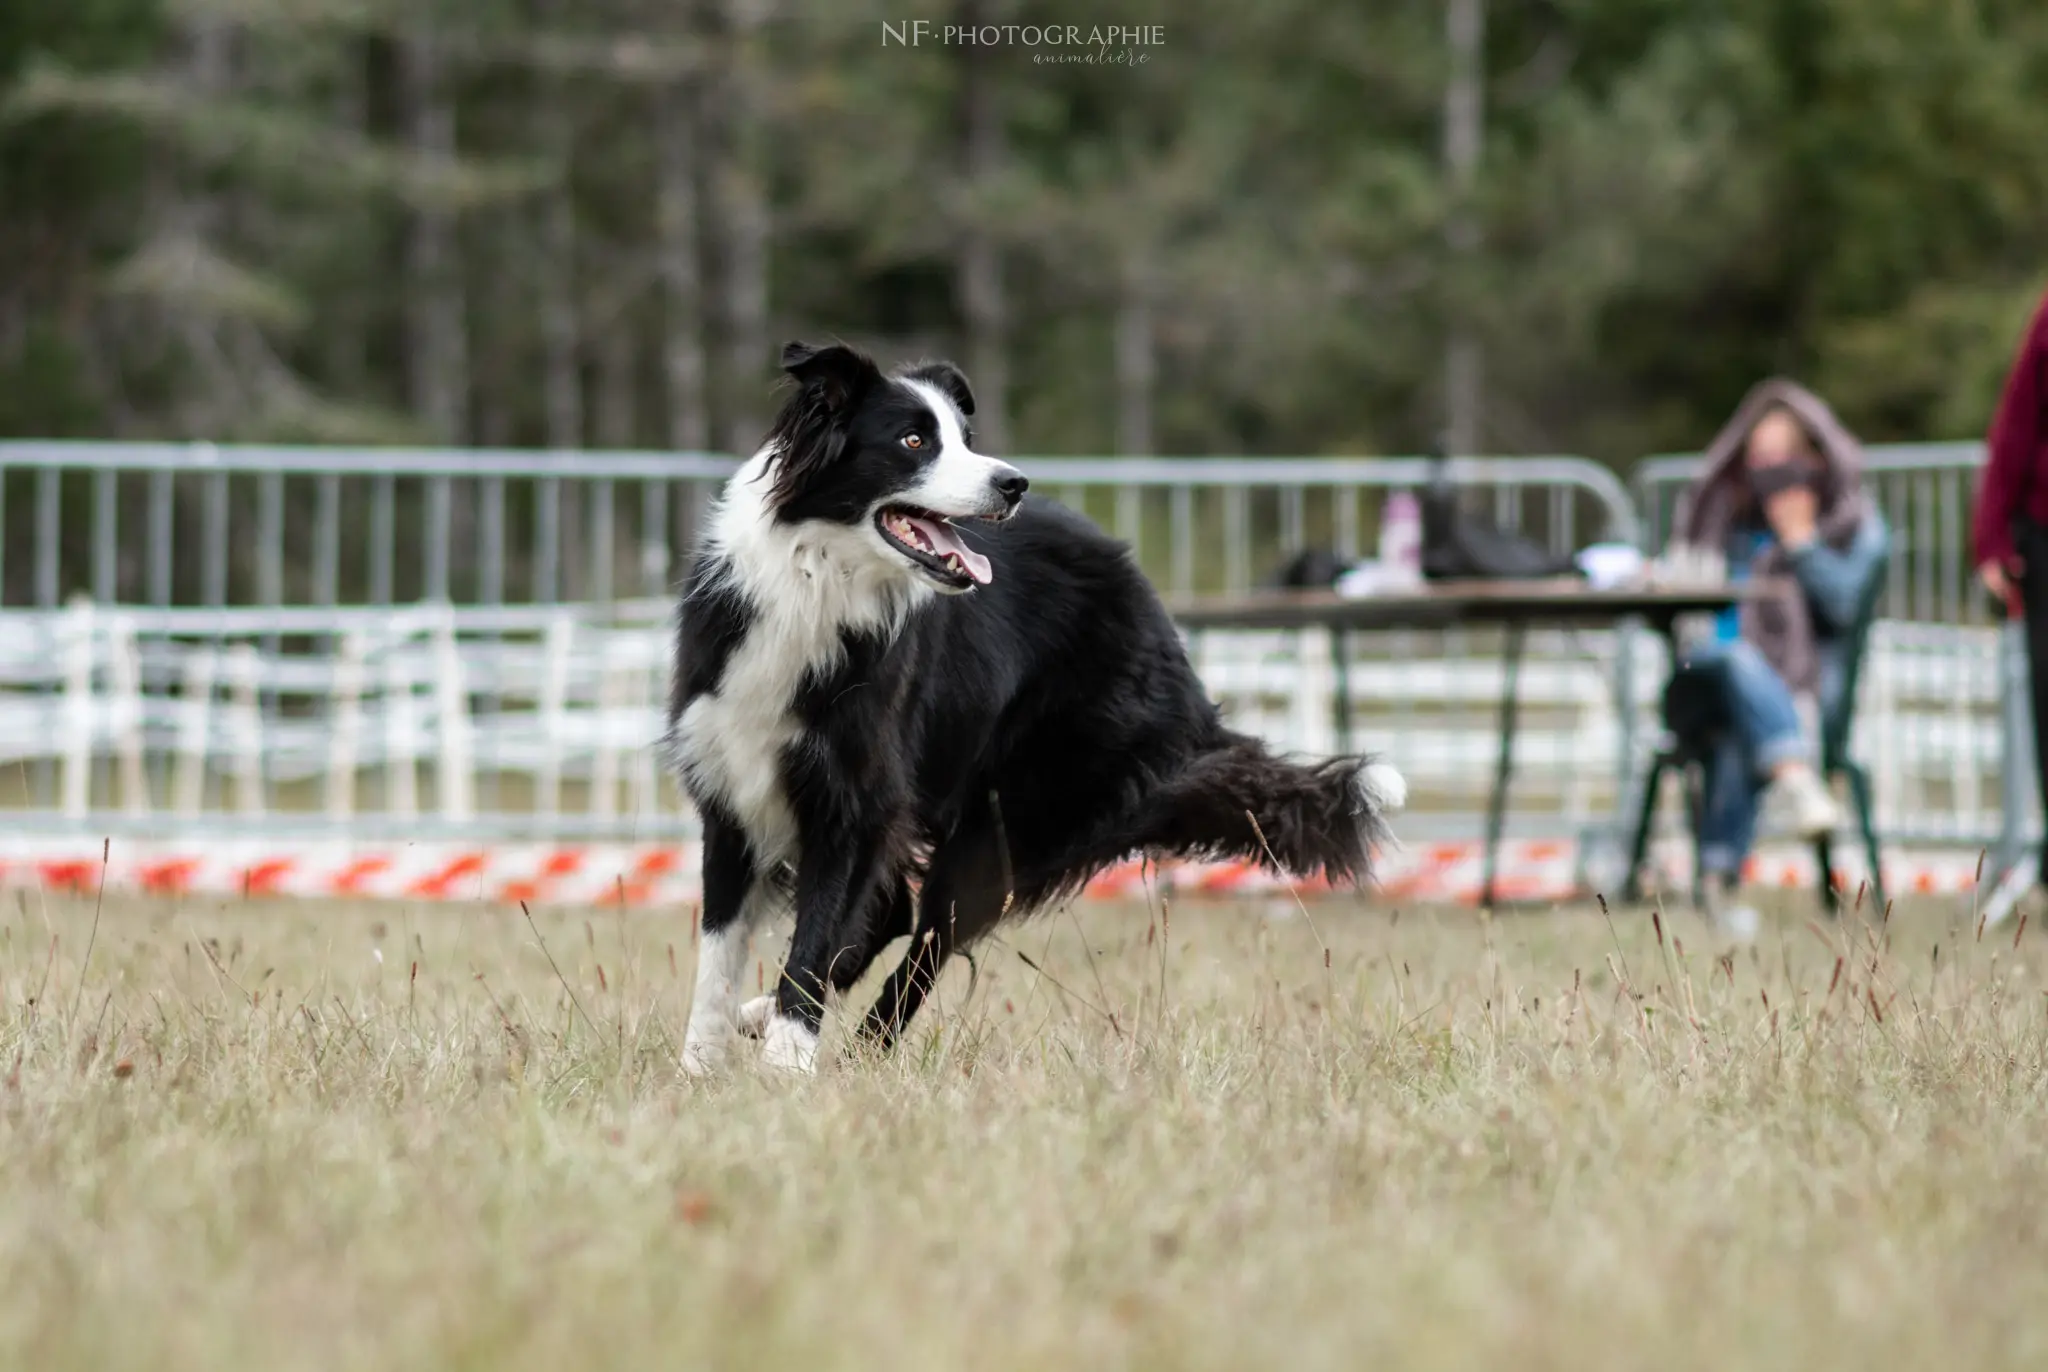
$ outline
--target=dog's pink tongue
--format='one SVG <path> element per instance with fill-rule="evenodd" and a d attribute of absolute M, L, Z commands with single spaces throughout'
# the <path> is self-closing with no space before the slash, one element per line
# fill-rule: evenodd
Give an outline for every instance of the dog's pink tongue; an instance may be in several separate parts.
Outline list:
<path fill-rule="evenodd" d="M 978 584 L 986 585 L 992 582 L 992 566 L 987 558 L 968 547 L 950 524 L 913 518 L 909 521 L 925 536 L 935 554 L 943 560 L 948 554 L 956 555 L 969 576 Z"/>

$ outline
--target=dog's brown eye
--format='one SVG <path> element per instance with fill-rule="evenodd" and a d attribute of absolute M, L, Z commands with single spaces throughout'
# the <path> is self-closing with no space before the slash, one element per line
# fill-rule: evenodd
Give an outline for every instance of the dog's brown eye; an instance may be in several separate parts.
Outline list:
<path fill-rule="evenodd" d="M 923 445 L 923 441 L 920 435 L 913 433 L 903 437 L 902 442 L 905 447 L 913 450 L 920 449 Z"/>

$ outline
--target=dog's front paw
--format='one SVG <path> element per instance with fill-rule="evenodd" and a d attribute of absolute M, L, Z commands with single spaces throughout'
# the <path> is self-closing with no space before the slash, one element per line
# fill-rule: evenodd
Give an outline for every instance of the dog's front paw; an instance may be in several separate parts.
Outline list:
<path fill-rule="evenodd" d="M 777 1016 L 768 1024 L 761 1060 L 768 1069 L 797 1075 L 814 1075 L 820 1035 L 798 1020 L 784 1016 Z"/>
<path fill-rule="evenodd" d="M 775 995 L 763 995 L 748 1000 L 739 1007 L 736 1017 L 738 1034 L 751 1039 L 762 1039 L 766 1034 L 771 1020 L 775 1012 L 777 1003 Z"/>
<path fill-rule="evenodd" d="M 737 1039 L 737 1033 L 730 1020 L 721 1015 L 693 1015 L 687 1026 L 681 1060 L 684 1074 L 697 1078 L 711 1076 L 723 1070 L 729 1058 L 731 1049 Z"/>

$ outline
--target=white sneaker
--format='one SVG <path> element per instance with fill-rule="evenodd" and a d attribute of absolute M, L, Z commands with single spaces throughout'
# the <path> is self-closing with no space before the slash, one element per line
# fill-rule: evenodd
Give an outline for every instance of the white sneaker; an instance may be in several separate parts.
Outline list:
<path fill-rule="evenodd" d="M 1822 779 L 1812 768 L 1802 765 L 1787 769 L 1778 776 L 1776 783 L 1789 803 L 1788 807 L 1794 831 L 1802 837 L 1813 838 L 1833 832 L 1840 822 L 1840 811 L 1832 795 Z"/>
<path fill-rule="evenodd" d="M 1716 933 L 1734 945 L 1747 947 L 1756 941 L 1760 926 L 1760 916 L 1754 908 L 1744 904 L 1730 904 L 1729 891 L 1723 879 L 1710 877 L 1705 882 L 1703 888 L 1705 912 Z"/>

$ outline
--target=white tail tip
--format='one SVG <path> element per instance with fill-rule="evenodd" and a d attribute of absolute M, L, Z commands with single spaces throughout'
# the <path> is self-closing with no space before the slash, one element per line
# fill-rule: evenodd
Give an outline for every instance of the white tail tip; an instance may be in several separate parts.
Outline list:
<path fill-rule="evenodd" d="M 1372 762 L 1360 770 L 1360 786 L 1368 802 L 1379 812 L 1399 811 L 1404 807 L 1407 797 L 1407 785 L 1401 773 L 1389 763 Z"/>

